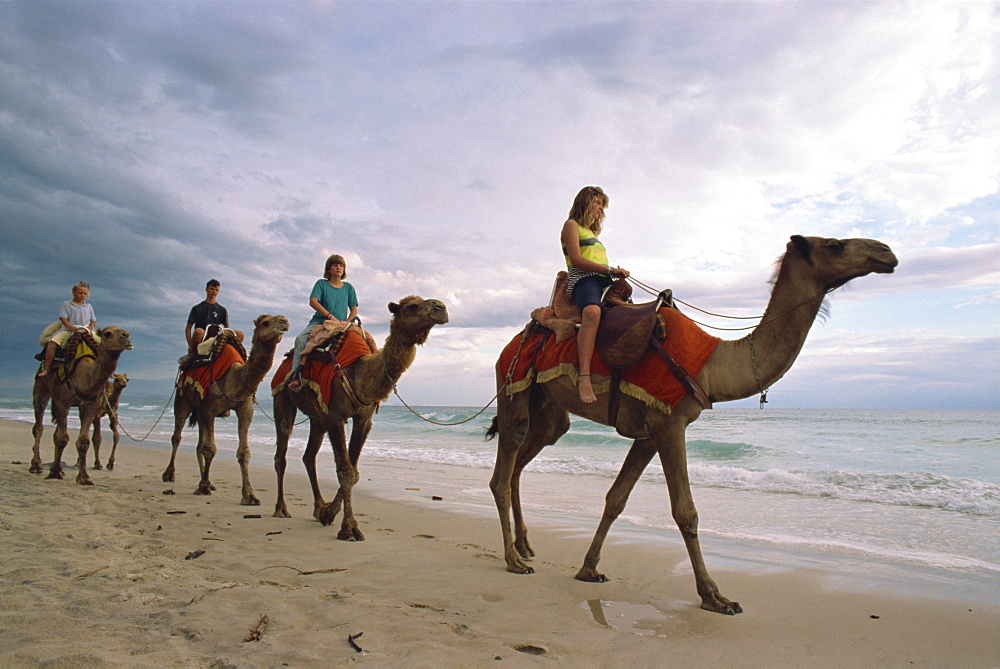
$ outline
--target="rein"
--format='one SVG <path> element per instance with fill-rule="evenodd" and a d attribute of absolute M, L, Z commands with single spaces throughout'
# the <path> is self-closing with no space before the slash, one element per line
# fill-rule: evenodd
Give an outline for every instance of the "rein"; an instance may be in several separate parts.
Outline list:
<path fill-rule="evenodd" d="M 695 323 L 706 328 L 722 331 L 743 331 L 750 330 L 748 338 L 753 366 L 754 374 L 760 393 L 759 405 L 762 410 L 768 401 L 767 396 L 770 387 L 765 388 L 761 382 L 756 351 L 754 344 L 754 330 L 761 325 L 775 321 L 788 315 L 799 308 L 824 299 L 830 293 L 837 289 L 833 287 L 822 292 L 819 296 L 803 301 L 784 312 L 768 319 L 763 321 L 763 315 L 739 317 L 715 313 L 704 310 L 674 297 L 672 301 L 677 302 L 706 315 L 733 320 L 757 320 L 758 324 L 739 328 L 726 328 L 714 326 L 691 319 Z M 646 292 L 656 296 L 660 293 L 655 289 L 631 277 L 627 277 L 629 281 Z"/>
<path fill-rule="evenodd" d="M 756 316 L 734 316 L 714 313 L 701 309 L 674 296 L 672 300 L 704 314 L 716 317 L 734 320 L 758 320 L 758 324 L 736 328 L 728 328 L 715 326 L 691 319 L 695 323 L 703 327 L 720 331 L 744 331 L 753 330 L 758 326 L 778 320 L 800 308 L 822 300 L 830 293 L 837 289 L 833 287 L 825 291 L 816 297 L 808 299 L 794 306 L 782 313 L 763 321 L 763 314 Z M 660 292 L 641 282 L 629 276 L 628 280 L 644 291 L 655 296 Z"/>

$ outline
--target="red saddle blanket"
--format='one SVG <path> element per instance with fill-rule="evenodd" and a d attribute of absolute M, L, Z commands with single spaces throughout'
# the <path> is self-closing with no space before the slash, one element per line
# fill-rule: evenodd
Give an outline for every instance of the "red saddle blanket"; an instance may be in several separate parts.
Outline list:
<path fill-rule="evenodd" d="M 564 375 L 578 380 L 578 361 L 577 340 L 575 336 L 558 343 L 552 332 L 529 332 L 522 343 L 522 334 L 517 335 L 503 350 L 495 368 L 503 379 L 510 373 L 509 384 L 505 390 L 508 396 L 527 389 L 533 382 L 543 383 Z M 667 413 L 685 396 L 686 390 L 677 380 L 661 356 L 651 347 L 639 362 L 624 372 L 620 389 L 624 393 L 643 401 L 648 405 Z M 658 311 L 666 323 L 666 335 L 663 345 L 668 354 L 694 377 L 698 375 L 721 339 L 705 333 L 697 324 L 675 309 L 664 307 Z M 591 366 L 592 373 L 610 377 L 611 369 L 595 351 Z M 607 392 L 610 386 L 610 379 L 602 382 L 595 381 L 594 386 L 597 393 Z"/>
<path fill-rule="evenodd" d="M 333 381 L 337 375 L 337 366 L 332 362 L 309 359 L 303 362 L 303 371 L 302 375 L 303 385 L 311 388 L 320 397 L 324 407 L 329 404 L 333 386 Z M 373 352 L 369 347 L 364 337 L 354 330 L 349 328 L 344 334 L 344 338 L 336 355 L 337 363 L 343 368 L 349 366 L 360 358 Z M 276 394 L 283 389 L 283 385 L 291 370 L 291 357 L 287 357 L 282 361 L 271 382 L 272 395 Z"/>
<path fill-rule="evenodd" d="M 231 345 L 227 344 L 218 352 L 212 362 L 182 373 L 178 383 L 178 389 L 190 385 L 202 399 L 208 388 L 229 371 L 230 367 L 235 363 L 244 363 L 245 359 L 241 356 L 239 351 Z"/>

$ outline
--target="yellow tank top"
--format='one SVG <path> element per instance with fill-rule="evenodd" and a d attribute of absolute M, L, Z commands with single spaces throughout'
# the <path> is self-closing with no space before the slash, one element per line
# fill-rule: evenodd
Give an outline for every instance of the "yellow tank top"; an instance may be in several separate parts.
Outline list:
<path fill-rule="evenodd" d="M 602 265 L 608 265 L 608 261 L 605 247 L 591 230 L 578 225 L 580 251 L 582 256 L 586 259 Z M 573 267 L 565 245 L 562 248 L 568 268 L 572 269 Z"/>

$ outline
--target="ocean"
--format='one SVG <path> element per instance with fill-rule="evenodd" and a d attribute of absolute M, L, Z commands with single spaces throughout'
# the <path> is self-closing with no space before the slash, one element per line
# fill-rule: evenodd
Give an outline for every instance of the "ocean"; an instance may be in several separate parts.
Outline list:
<path fill-rule="evenodd" d="M 995 600 L 1000 588 L 1000 411 L 817 410 L 813 409 L 716 409 L 705 412 L 688 430 L 688 463 L 703 549 L 710 567 L 759 570 L 804 568 L 819 570 L 833 587 L 873 588 L 888 585 L 923 595 Z M 456 422 L 475 414 L 477 407 L 414 407 L 420 418 L 404 406 L 382 406 L 361 458 L 361 487 L 380 496 L 432 504 L 430 492 L 449 501 L 449 510 L 495 516 L 496 510 L 488 487 L 497 443 L 483 440 L 493 409 L 462 425 L 441 426 L 425 421 Z M 522 476 L 522 496 L 529 528 L 539 523 L 581 536 L 581 560 L 600 516 L 604 498 L 631 442 L 605 427 L 574 417 L 569 433 L 535 459 Z M 671 515 L 662 471 L 655 457 L 631 495 L 629 504 L 609 534 L 605 554 L 622 542 L 639 541 L 683 545 Z M 163 450 L 165 466 L 173 422 L 170 408 L 164 410 L 169 390 L 160 397 L 131 394 L 126 388 L 120 409 L 121 424 L 131 437 Z M 252 462 L 267 467 L 274 455 L 274 435 L 270 399 L 264 391 L 251 431 Z M 196 483 L 195 447 L 198 429 L 185 427 L 176 486 Z M 236 418 L 216 420 L 218 458 L 236 458 Z M 32 422 L 30 398 L 9 395 L 0 396 L 0 418 Z M 327 446 L 317 459 L 323 487 L 330 498 L 336 481 L 332 454 Z M 299 470 L 308 428 L 300 424 L 290 442 L 289 465 Z M 273 479 L 253 481 L 264 506 L 272 505 Z M 47 422 L 42 444 L 43 462 L 51 461 L 53 427 Z M 117 468 L 128 468 L 129 437 L 122 435 Z M 379 462 L 379 479 L 366 478 L 366 463 Z M 111 451 L 107 433 L 104 460 Z M 76 459 L 70 446 L 64 459 Z"/>

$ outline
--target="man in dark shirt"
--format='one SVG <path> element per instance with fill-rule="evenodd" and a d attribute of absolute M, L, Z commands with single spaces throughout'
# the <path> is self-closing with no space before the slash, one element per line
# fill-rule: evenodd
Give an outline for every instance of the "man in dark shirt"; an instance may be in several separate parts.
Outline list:
<path fill-rule="evenodd" d="M 195 354 L 198 346 L 206 337 L 206 332 L 211 325 L 217 325 L 223 328 L 229 328 L 228 312 L 223 306 L 217 303 L 217 297 L 220 291 L 221 285 L 217 279 L 210 279 L 206 285 L 206 299 L 192 308 L 189 315 L 185 331 L 189 353 Z M 244 337 L 242 331 L 235 331 L 238 339 L 242 342 Z M 219 332 L 213 332 L 209 336 L 215 336 Z M 212 328 L 217 331 L 220 328 Z"/>

